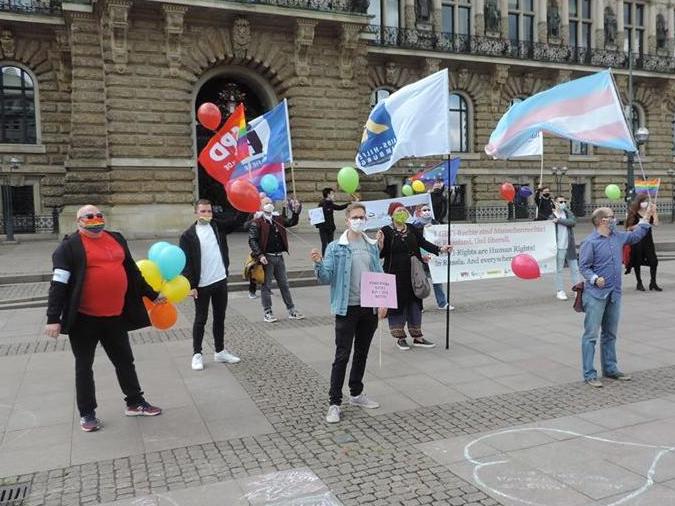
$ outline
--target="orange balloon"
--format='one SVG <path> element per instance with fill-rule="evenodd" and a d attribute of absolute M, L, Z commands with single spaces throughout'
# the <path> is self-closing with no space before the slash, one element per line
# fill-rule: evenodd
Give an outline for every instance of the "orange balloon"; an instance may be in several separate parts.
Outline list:
<path fill-rule="evenodd" d="M 165 304 L 157 304 L 149 314 L 152 325 L 159 330 L 165 330 L 171 328 L 176 323 L 178 315 L 175 306 L 169 302 Z"/>
<path fill-rule="evenodd" d="M 145 307 L 149 314 L 153 309 L 154 309 L 155 305 L 148 297 L 143 296 L 142 298 Z"/>

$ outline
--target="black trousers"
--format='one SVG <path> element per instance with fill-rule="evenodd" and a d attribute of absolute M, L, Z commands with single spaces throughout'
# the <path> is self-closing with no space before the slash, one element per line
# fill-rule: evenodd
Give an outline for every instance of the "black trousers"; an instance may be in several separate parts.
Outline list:
<path fill-rule="evenodd" d="M 209 302 L 213 307 L 213 327 L 214 345 L 216 354 L 224 349 L 224 324 L 228 299 L 227 278 L 212 284 L 197 288 L 197 299 L 195 299 L 195 306 L 196 312 L 193 327 L 193 354 L 202 353 L 202 345 L 205 327 L 208 318 Z"/>
<path fill-rule="evenodd" d="M 342 400 L 342 389 L 353 343 L 354 351 L 349 380 L 350 396 L 359 396 L 363 390 L 363 377 L 365 370 L 368 353 L 373 336 L 378 325 L 378 319 L 372 308 L 363 308 L 359 306 L 349 306 L 345 316 L 336 315 L 335 328 L 335 338 L 336 348 L 335 359 L 332 366 L 329 397 L 331 405 L 340 405 Z"/>
<path fill-rule="evenodd" d="M 125 396 L 126 406 L 135 406 L 144 401 L 135 368 L 133 355 L 130 344 L 128 335 L 121 317 L 95 317 L 79 313 L 70 331 L 69 336 L 72 351 L 75 358 L 76 388 L 77 405 L 81 416 L 93 414 L 97 406 L 95 394 L 95 387 L 93 371 L 93 366 L 96 348 L 99 341 L 114 366 L 119 384 Z"/>
<path fill-rule="evenodd" d="M 334 240 L 334 234 L 335 230 L 330 230 L 322 228 L 319 228 L 319 231 L 321 243 L 321 248 L 322 256 L 324 256 L 327 245 Z"/>

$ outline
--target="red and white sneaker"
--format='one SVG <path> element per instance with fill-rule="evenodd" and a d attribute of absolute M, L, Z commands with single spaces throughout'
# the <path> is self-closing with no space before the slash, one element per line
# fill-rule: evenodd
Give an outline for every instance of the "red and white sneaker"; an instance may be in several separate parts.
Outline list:
<path fill-rule="evenodd" d="M 162 409 L 158 407 L 150 405 L 146 400 L 135 406 L 128 406 L 125 412 L 126 416 L 156 416 L 162 414 Z"/>

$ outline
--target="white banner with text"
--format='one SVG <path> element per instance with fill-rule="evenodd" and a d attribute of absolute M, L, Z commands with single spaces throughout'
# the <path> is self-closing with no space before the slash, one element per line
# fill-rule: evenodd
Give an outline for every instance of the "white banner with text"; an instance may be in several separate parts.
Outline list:
<path fill-rule="evenodd" d="M 445 283 L 447 278 L 447 262 L 450 257 L 450 282 L 478 280 L 514 276 L 511 267 L 511 261 L 514 256 L 523 253 L 529 254 L 538 261 L 542 274 L 555 272 L 557 248 L 554 223 L 550 221 L 535 221 L 529 222 L 478 224 L 452 224 L 450 232 L 452 240 L 448 241 L 448 225 L 433 225 L 425 227 L 425 238 L 438 245 L 451 243 L 454 248 L 450 256 L 432 256 L 429 265 L 433 283 Z"/>

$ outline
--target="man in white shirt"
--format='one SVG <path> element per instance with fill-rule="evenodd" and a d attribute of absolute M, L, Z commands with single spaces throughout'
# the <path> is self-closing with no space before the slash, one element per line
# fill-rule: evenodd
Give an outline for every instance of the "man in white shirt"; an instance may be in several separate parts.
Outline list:
<path fill-rule="evenodd" d="M 196 221 L 181 235 L 179 244 L 186 256 L 186 264 L 183 274 L 190 282 L 191 294 L 195 301 L 195 317 L 193 327 L 193 347 L 192 370 L 204 370 L 202 348 L 205 325 L 208 317 L 209 301 L 213 307 L 213 331 L 215 352 L 214 357 L 215 362 L 235 364 L 241 360 L 224 348 L 224 324 L 228 298 L 227 283 L 227 269 L 229 265 L 229 254 L 225 235 L 235 229 L 247 215 L 243 215 L 241 221 L 235 218 L 229 222 L 219 222 L 217 227 L 214 222 L 211 201 L 200 199 L 195 206 Z"/>

